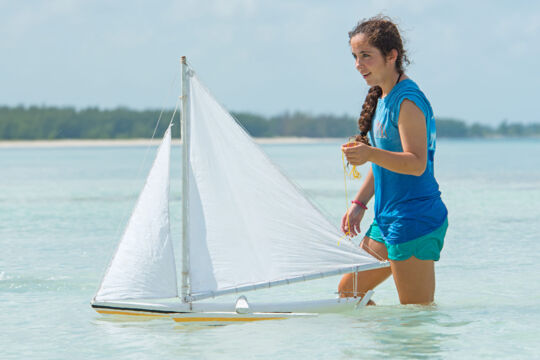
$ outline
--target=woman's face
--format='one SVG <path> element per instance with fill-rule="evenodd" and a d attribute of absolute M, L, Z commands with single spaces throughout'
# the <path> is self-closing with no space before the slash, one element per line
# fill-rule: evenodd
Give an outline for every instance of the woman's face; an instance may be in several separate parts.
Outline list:
<path fill-rule="evenodd" d="M 350 41 L 351 50 L 354 58 L 355 58 L 355 67 L 361 74 L 369 86 L 381 85 L 384 81 L 386 79 L 393 74 L 393 69 L 395 72 L 395 65 L 393 61 L 387 61 L 380 51 L 379 49 L 370 45 L 365 35 L 361 33 L 352 37 Z"/>

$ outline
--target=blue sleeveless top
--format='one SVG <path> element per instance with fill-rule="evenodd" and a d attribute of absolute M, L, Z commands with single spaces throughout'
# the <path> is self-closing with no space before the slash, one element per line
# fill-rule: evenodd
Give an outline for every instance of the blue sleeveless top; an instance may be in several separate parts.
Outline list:
<path fill-rule="evenodd" d="M 441 199 L 439 188 L 434 176 L 434 159 L 436 136 L 435 121 L 430 103 L 414 81 L 405 79 L 394 86 L 387 96 L 379 99 L 372 123 L 370 134 L 371 143 L 378 148 L 394 152 L 403 152 L 398 126 L 398 119 L 401 105 L 404 99 L 410 100 L 424 113 L 426 121 L 428 154 L 426 169 L 421 176 L 408 175 L 396 173 L 372 163 L 372 169 L 374 177 L 375 199 L 374 210 L 377 223 L 386 242 L 390 244 L 404 243 L 430 233 L 440 227 L 447 217 L 447 209 Z"/>

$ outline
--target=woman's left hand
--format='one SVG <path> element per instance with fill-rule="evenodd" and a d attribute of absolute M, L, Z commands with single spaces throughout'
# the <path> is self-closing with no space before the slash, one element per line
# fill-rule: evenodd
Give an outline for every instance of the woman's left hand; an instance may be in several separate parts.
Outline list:
<path fill-rule="evenodd" d="M 372 147 L 363 143 L 359 143 L 357 146 L 342 148 L 343 151 L 346 157 L 348 162 L 352 165 L 357 166 L 362 165 L 370 160 L 371 153 L 372 151 Z"/>

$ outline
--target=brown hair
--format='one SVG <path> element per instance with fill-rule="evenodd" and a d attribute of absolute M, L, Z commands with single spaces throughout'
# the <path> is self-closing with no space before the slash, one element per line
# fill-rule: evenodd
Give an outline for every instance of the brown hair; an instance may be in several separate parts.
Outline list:
<path fill-rule="evenodd" d="M 403 74 L 404 71 L 403 66 L 410 63 L 403 46 L 402 40 L 397 25 L 388 17 L 380 15 L 367 19 L 365 19 L 358 23 L 353 30 L 348 33 L 349 37 L 349 42 L 356 34 L 363 34 L 367 37 L 369 44 L 377 48 L 386 57 L 393 48 L 397 51 L 397 56 L 395 66 L 399 74 Z M 355 140 L 370 144 L 366 136 L 371 129 L 372 123 L 372 119 L 376 109 L 378 100 L 382 94 L 382 89 L 378 86 L 372 86 L 369 90 L 364 102 L 358 122 L 360 133 Z"/>

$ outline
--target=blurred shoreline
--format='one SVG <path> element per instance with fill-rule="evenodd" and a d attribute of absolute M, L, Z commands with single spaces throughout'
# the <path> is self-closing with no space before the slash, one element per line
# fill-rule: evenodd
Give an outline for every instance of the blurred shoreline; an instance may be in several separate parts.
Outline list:
<path fill-rule="evenodd" d="M 0 141 L 0 148 L 41 148 L 72 147 L 110 147 L 159 145 L 162 139 L 73 139 L 64 139 L 60 140 L 16 140 L 10 141 L 4 140 Z M 261 144 L 300 144 L 313 143 L 336 142 L 345 141 L 348 139 L 334 138 L 320 138 L 298 137 L 273 137 L 269 138 L 253 138 L 256 143 Z M 180 139 L 175 139 L 171 142 L 175 145 L 179 145 L 182 143 Z"/>

